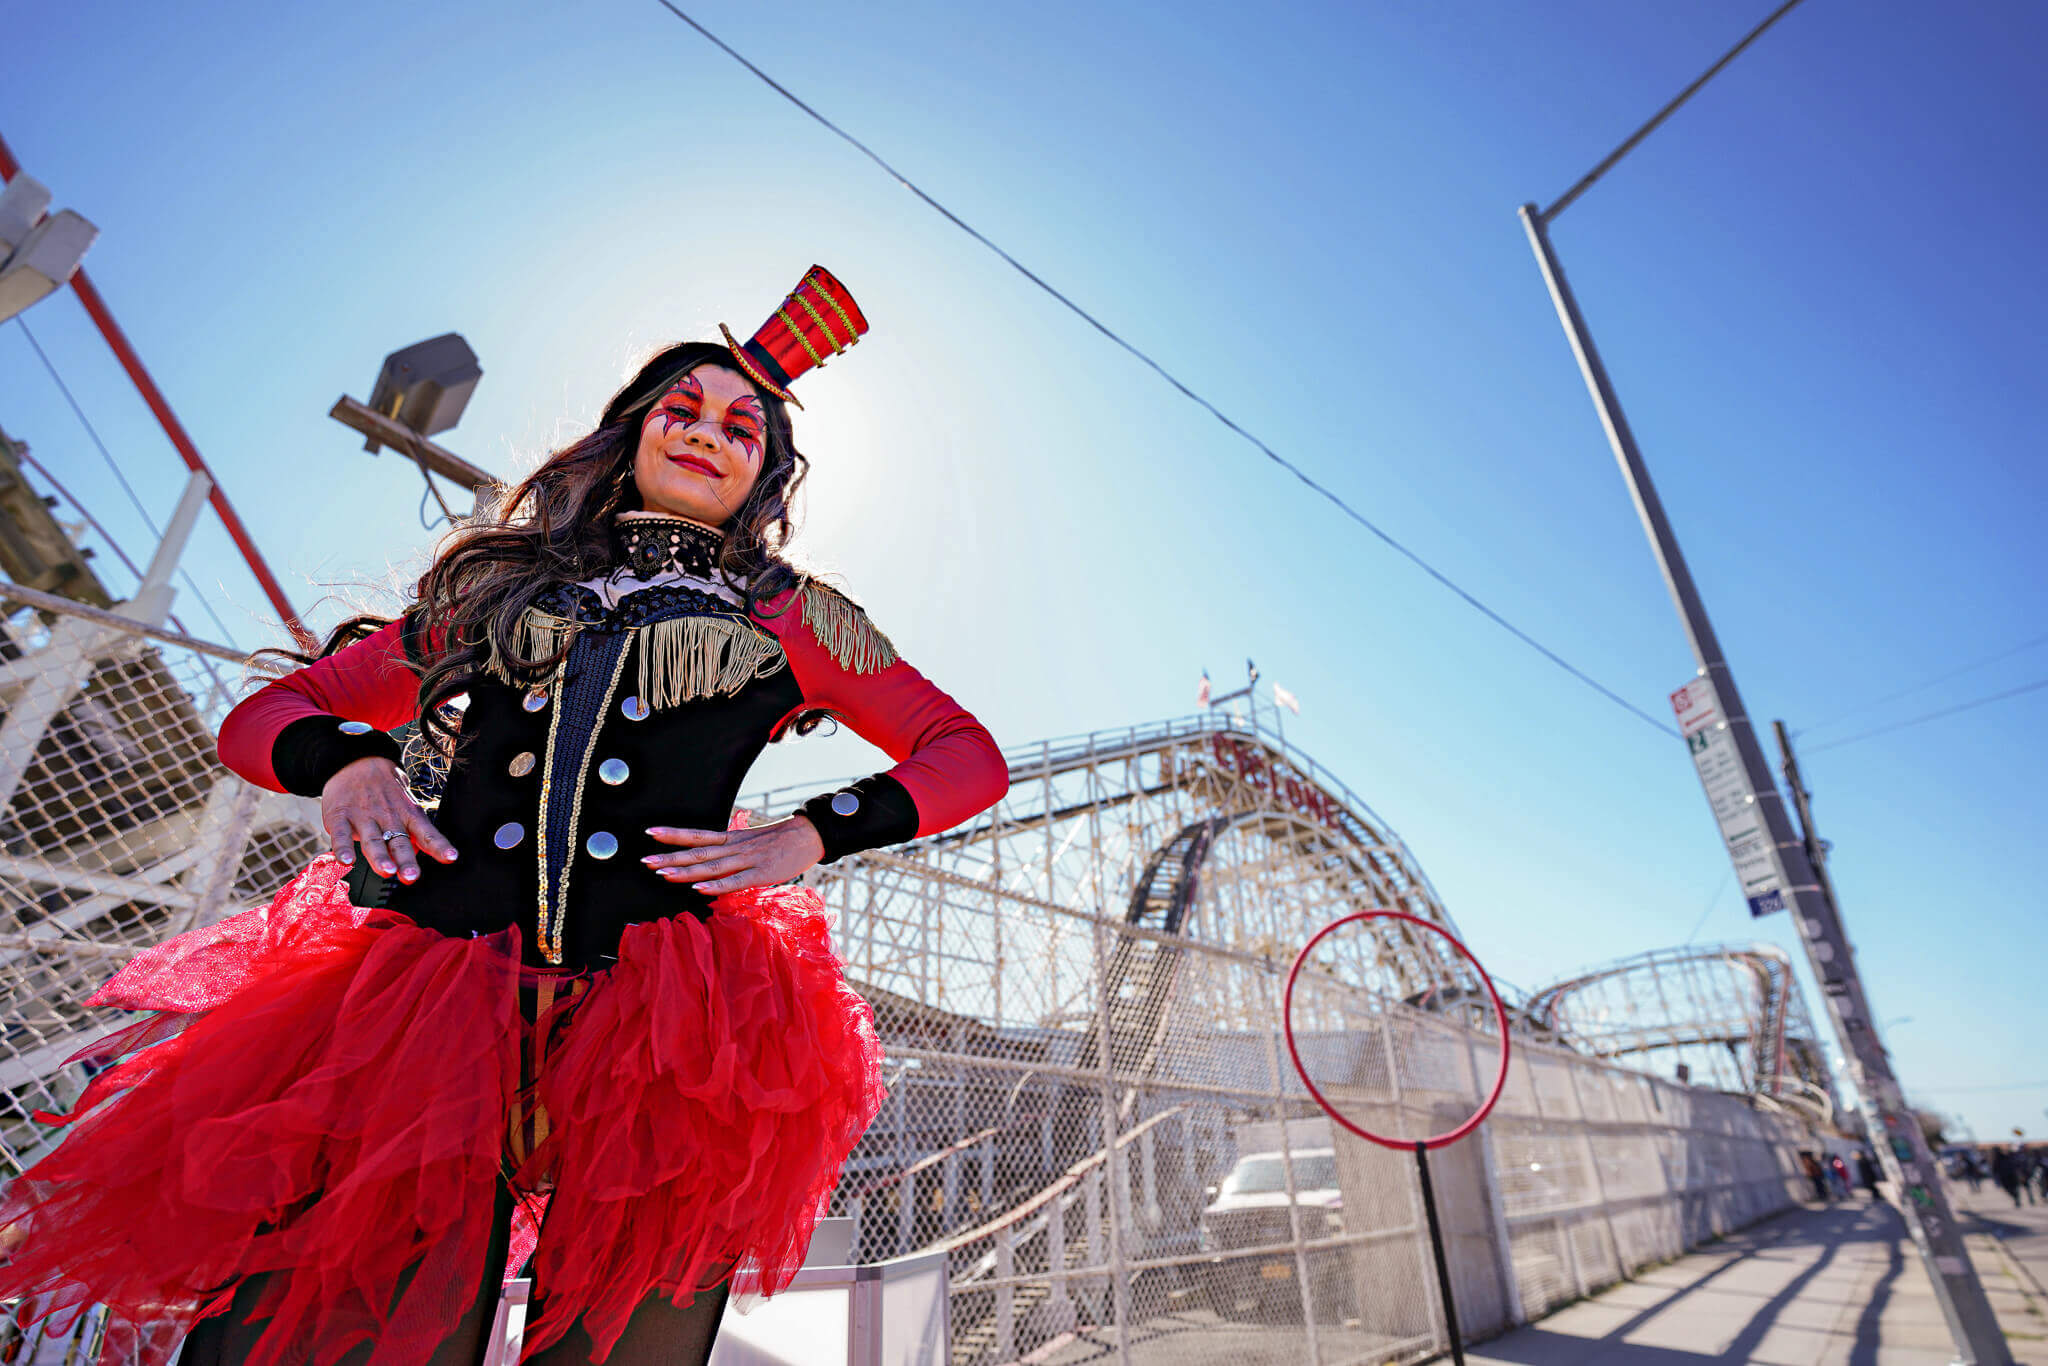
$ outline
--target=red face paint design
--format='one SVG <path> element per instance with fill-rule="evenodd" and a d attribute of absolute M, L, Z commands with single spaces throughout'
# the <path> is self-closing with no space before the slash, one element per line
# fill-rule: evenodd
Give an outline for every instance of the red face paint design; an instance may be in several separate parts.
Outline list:
<path fill-rule="evenodd" d="M 766 415 L 758 398 L 749 394 L 734 399 L 726 411 L 721 429 L 725 437 L 751 462 L 760 459 Z M 678 380 L 665 397 L 660 408 L 661 434 L 665 437 L 678 425 L 689 427 L 705 416 L 705 401 L 701 385 L 693 373 Z"/>
<path fill-rule="evenodd" d="M 686 374 L 673 385 L 663 401 L 661 411 L 663 423 L 662 433 L 665 437 L 671 429 L 679 424 L 687 426 L 697 421 L 703 406 L 703 395 L 701 385 L 694 374 Z"/>
<path fill-rule="evenodd" d="M 760 458 L 762 446 L 762 435 L 765 428 L 765 415 L 758 399 L 750 394 L 733 400 L 727 411 L 725 433 L 750 461 Z"/>

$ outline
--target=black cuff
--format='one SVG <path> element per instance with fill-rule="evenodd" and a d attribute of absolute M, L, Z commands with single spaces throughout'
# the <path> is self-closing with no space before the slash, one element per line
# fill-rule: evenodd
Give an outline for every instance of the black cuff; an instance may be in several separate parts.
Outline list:
<path fill-rule="evenodd" d="M 376 756 L 399 762 L 403 751 L 398 741 L 385 732 L 367 727 L 359 732 L 354 729 L 367 723 L 345 721 L 340 717 L 322 714 L 296 719 L 281 730 L 272 745 L 272 768 L 282 788 L 289 793 L 317 798 L 333 775 L 357 759 Z"/>
<path fill-rule="evenodd" d="M 916 837 L 920 817 L 911 796 L 899 781 L 883 773 L 862 779 L 836 792 L 821 794 L 804 803 L 800 810 L 817 829 L 825 850 L 823 861 L 828 863 L 863 850 L 901 843 Z"/>

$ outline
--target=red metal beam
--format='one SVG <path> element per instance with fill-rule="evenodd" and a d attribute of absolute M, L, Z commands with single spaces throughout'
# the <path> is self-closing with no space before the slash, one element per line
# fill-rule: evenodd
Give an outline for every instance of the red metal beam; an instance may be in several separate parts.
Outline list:
<path fill-rule="evenodd" d="M 213 474 L 82 267 L 75 271 L 69 283 L 187 466 L 192 471 L 205 474 L 211 482 L 210 501 L 247 564 L 301 649 L 310 651 L 318 647 L 316 639 L 304 625 Z M 0 135 L 0 180 L 12 180 L 21 167 Z"/>

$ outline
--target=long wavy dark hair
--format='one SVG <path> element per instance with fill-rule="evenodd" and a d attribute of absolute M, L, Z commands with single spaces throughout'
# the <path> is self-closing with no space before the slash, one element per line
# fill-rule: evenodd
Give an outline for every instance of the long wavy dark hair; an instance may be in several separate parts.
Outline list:
<path fill-rule="evenodd" d="M 422 726 L 448 734 L 441 706 L 468 689 L 494 654 L 517 677 L 543 675 L 561 656 L 528 659 L 517 653 L 518 625 L 527 608 L 551 587 L 603 575 L 615 567 L 610 526 L 615 514 L 643 507 L 632 473 L 641 429 L 649 409 L 681 376 L 704 365 L 720 365 L 739 373 L 730 352 L 718 342 L 682 342 L 658 352 L 609 400 L 594 432 L 552 453 L 538 468 L 498 499 L 495 512 L 463 525 L 450 536 L 414 587 L 407 629 L 407 653 L 421 672 L 418 696 Z M 765 414 L 765 449 L 760 473 L 746 500 L 727 522 L 719 566 L 742 592 L 748 614 L 800 581 L 781 553 L 794 534 L 793 504 L 808 472 L 808 460 L 795 446 L 787 403 L 750 382 Z M 357 616 L 336 626 L 319 653 L 324 656 L 388 623 L 388 617 Z"/>

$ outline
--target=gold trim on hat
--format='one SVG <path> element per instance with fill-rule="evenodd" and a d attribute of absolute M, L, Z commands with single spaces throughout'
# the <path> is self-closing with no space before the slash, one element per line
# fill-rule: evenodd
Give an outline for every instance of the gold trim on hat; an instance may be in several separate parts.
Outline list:
<path fill-rule="evenodd" d="M 802 306 L 816 324 L 823 337 L 831 346 L 835 357 L 843 353 L 846 348 L 839 343 L 832 329 L 823 316 L 805 294 L 800 292 L 791 296 L 792 300 Z M 818 364 L 824 364 L 821 359 Z"/>
<path fill-rule="evenodd" d="M 825 364 L 825 359 L 819 353 L 796 320 L 791 317 L 788 307 L 789 300 L 785 300 L 784 304 L 777 309 L 775 316 L 781 320 L 809 356 L 814 367 L 822 368 Z"/>
<path fill-rule="evenodd" d="M 777 385 L 767 378 L 745 354 L 726 325 L 722 323 L 719 325 L 729 351 L 745 375 L 751 380 L 777 397 L 801 410 L 803 406 L 799 400 L 785 388 Z"/>

